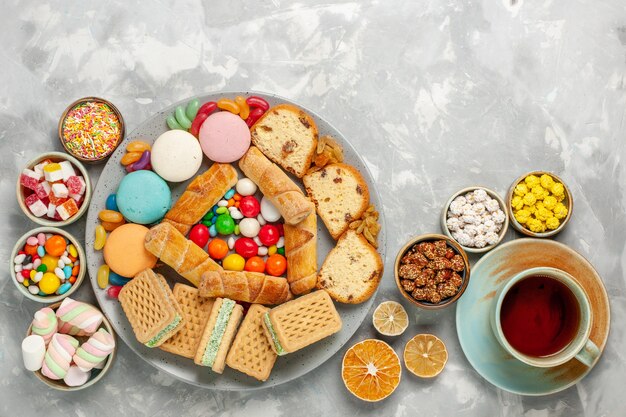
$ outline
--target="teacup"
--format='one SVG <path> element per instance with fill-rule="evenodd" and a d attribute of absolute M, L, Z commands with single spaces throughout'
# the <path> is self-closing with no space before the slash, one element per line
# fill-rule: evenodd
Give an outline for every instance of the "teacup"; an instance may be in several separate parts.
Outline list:
<path fill-rule="evenodd" d="M 555 367 L 575 358 L 586 366 L 592 366 L 600 353 L 598 347 L 589 339 L 592 321 L 592 312 L 588 298 L 584 290 L 570 274 L 558 269 L 546 267 L 538 267 L 522 271 L 513 277 L 496 293 L 492 309 L 491 324 L 495 337 L 505 350 L 518 360 L 535 367 Z"/>

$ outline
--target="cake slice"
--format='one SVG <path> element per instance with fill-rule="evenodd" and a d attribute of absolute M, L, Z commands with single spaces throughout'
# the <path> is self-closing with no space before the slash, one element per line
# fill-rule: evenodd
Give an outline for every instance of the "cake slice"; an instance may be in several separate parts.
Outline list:
<path fill-rule="evenodd" d="M 299 108 L 289 104 L 281 104 L 269 109 L 251 128 L 251 137 L 253 144 L 271 160 L 299 178 L 302 178 L 310 166 L 317 146 L 318 136 L 318 131 L 314 121 L 309 115 Z"/>
<path fill-rule="evenodd" d="M 226 357 L 243 316 L 243 307 L 232 300 L 225 298 L 216 298 L 212 308 L 210 316 L 198 346 L 194 361 L 198 365 L 209 367 L 215 372 L 221 374 L 225 367 Z"/>
<path fill-rule="evenodd" d="M 360 218 L 367 208 L 369 203 L 369 193 L 367 184 L 361 174 L 355 167 L 341 163 L 330 165 L 304 176 L 303 180 L 307 193 L 314 202 L 318 213 L 333 238 L 337 240 L 347 229 L 351 222 Z"/>
<path fill-rule="evenodd" d="M 146 269 L 138 274 L 123 287 L 119 295 L 119 301 L 130 323 L 138 341 L 151 348 L 159 346 L 181 329 L 184 320 L 181 309 L 174 297 L 171 290 L 162 275 L 154 273 L 152 269 Z"/>
<path fill-rule="evenodd" d="M 159 349 L 187 358 L 193 359 L 197 351 L 198 345 L 202 336 L 211 312 L 214 300 L 211 298 L 206 298 L 198 296 L 198 289 L 192 287 L 181 283 L 176 283 L 172 292 L 182 311 L 184 322 L 180 330 L 161 345 Z"/>
<path fill-rule="evenodd" d="M 361 234 L 357 234 L 354 230 L 348 230 L 339 240 L 336 246 L 328 254 L 318 274 L 317 288 L 326 290 L 333 299 L 341 303 L 356 304 L 366 301 L 374 294 L 379 284 L 383 270 L 383 263 L 379 254 Z"/>
<path fill-rule="evenodd" d="M 266 336 L 276 354 L 281 356 L 301 349 L 329 336 L 341 330 L 342 322 L 332 300 L 324 290 L 313 292 L 278 306 L 265 313 L 263 319 L 263 325 Z"/>
<path fill-rule="evenodd" d="M 230 367 L 255 378 L 260 381 L 266 381 L 271 372 L 277 357 L 276 353 L 272 349 L 271 345 L 264 333 L 263 326 L 263 317 L 270 309 L 258 304 L 253 304 L 249 309 L 239 329 L 226 359 L 226 364 Z"/>

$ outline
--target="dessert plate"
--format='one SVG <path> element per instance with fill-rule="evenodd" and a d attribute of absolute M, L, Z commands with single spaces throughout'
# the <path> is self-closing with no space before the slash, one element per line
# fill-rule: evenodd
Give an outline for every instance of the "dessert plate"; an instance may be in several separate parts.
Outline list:
<path fill-rule="evenodd" d="M 263 383 L 227 367 L 223 374 L 212 373 L 209 368 L 198 366 L 192 360 L 174 355 L 159 349 L 150 349 L 137 341 L 118 300 L 107 297 L 106 292 L 97 286 L 97 270 L 104 263 L 102 251 L 94 251 L 95 227 L 99 224 L 98 213 L 105 208 L 105 201 L 109 194 L 114 193 L 126 172 L 120 161 L 126 150 L 123 142 L 108 161 L 95 188 L 87 217 L 85 245 L 88 271 L 98 303 L 119 336 L 132 350 L 154 367 L 188 383 L 207 388 L 222 390 L 250 390 L 275 386 L 290 381 L 303 375 L 319 366 L 341 349 L 359 327 L 369 311 L 374 297 L 359 305 L 335 304 L 343 322 L 341 331 L 330 337 L 297 352 L 278 358 L 269 379 Z M 382 202 L 370 173 L 358 153 L 340 132 L 314 112 L 288 100 L 274 95 L 252 92 L 221 92 L 194 97 L 203 103 L 225 97 L 233 98 L 237 95 L 247 96 L 252 95 L 264 97 L 272 106 L 283 103 L 289 103 L 303 108 L 316 122 L 320 136 L 331 135 L 343 146 L 345 162 L 358 168 L 369 185 L 371 202 L 380 213 L 381 230 L 378 238 L 379 246 L 378 250 L 385 261 L 385 230 Z M 164 109 L 145 121 L 129 134 L 124 141 L 143 140 L 151 143 L 167 130 L 166 117 L 174 113 L 176 106 L 185 104 L 193 98 L 189 98 Z M 317 253 L 319 266 L 336 243 L 319 220 Z M 190 284 L 167 266 L 160 266 L 154 270 L 164 275 L 172 287 L 175 282 Z M 181 194 L 192 179 L 182 183 L 169 183 L 174 202 Z M 211 164 L 205 157 L 198 174 L 204 172 Z"/>
<path fill-rule="evenodd" d="M 497 387 L 516 394 L 537 396 L 552 394 L 568 388 L 582 379 L 593 367 L 586 367 L 575 359 L 553 368 L 535 368 L 515 359 L 503 349 L 494 336 L 490 324 L 490 315 L 492 302 L 497 290 L 515 275 L 525 269 L 542 266 L 558 268 L 572 275 L 585 290 L 589 298 L 593 314 L 592 328 L 590 338 L 602 352 L 607 342 L 610 324 L 610 311 L 608 297 L 600 276 L 586 259 L 572 249 L 558 242 L 547 240 L 526 238 L 515 240 L 499 246 L 479 260 L 472 270 L 472 278 L 462 298 L 457 302 L 456 321 L 458 337 L 463 351 L 469 362 L 482 377 Z"/>

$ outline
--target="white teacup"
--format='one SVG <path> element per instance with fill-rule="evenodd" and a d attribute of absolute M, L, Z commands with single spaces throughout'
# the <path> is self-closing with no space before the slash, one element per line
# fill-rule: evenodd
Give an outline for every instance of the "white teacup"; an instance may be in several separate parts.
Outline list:
<path fill-rule="evenodd" d="M 492 309 L 491 324 L 495 337 L 507 352 L 517 359 L 529 365 L 537 367 L 555 367 L 575 358 L 586 366 L 592 366 L 595 361 L 600 354 L 598 347 L 589 339 L 592 321 L 592 312 L 588 298 L 584 290 L 570 274 L 558 269 L 546 267 L 538 267 L 522 271 L 512 278 L 503 286 L 496 293 Z M 542 276 L 558 281 L 567 287 L 573 295 L 579 310 L 578 328 L 570 342 L 558 352 L 545 356 L 533 356 L 520 352 L 511 345 L 503 332 L 501 320 L 501 312 L 504 299 L 511 288 L 521 281 L 532 276 Z"/>

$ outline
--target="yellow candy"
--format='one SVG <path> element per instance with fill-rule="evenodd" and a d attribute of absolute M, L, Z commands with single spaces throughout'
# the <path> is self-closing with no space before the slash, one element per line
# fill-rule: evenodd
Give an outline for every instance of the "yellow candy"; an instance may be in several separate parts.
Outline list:
<path fill-rule="evenodd" d="M 534 205 L 537 199 L 533 193 L 527 193 L 522 197 L 523 204 L 530 206 Z"/>
<path fill-rule="evenodd" d="M 49 163 L 43 167 L 43 170 L 46 172 L 51 172 L 59 170 L 63 169 L 62 168 L 59 163 Z"/>
<path fill-rule="evenodd" d="M 106 241 L 107 235 L 106 231 L 102 225 L 97 225 L 95 229 L 95 234 L 94 249 L 97 250 L 101 250 L 104 246 Z"/>
<path fill-rule="evenodd" d="M 520 195 L 515 195 L 512 199 L 511 204 L 514 210 L 519 210 L 523 208 L 523 204 L 522 197 L 518 196 Z"/>
<path fill-rule="evenodd" d="M 75 258 L 78 256 L 78 253 L 74 245 L 72 244 L 70 244 L 67 249 L 70 255 Z"/>
<path fill-rule="evenodd" d="M 547 189 L 551 189 L 554 184 L 554 180 L 553 179 L 550 175 L 546 174 L 543 174 L 540 178 L 540 182 L 541 186 Z"/>
<path fill-rule="evenodd" d="M 553 216 L 553 213 L 549 210 L 545 208 L 541 208 L 543 209 L 538 209 L 535 213 L 536 220 L 537 219 L 541 221 L 545 221 L 549 218 Z"/>
<path fill-rule="evenodd" d="M 537 201 L 535 205 L 533 206 L 535 206 L 535 210 L 539 210 L 545 208 L 545 206 L 543 202 L 544 201 Z"/>
<path fill-rule="evenodd" d="M 560 202 L 555 205 L 553 212 L 554 212 L 554 216 L 558 219 L 562 219 L 566 217 L 568 213 L 568 209 Z"/>
<path fill-rule="evenodd" d="M 560 224 L 560 221 L 555 217 L 551 217 L 546 220 L 546 225 L 547 229 L 554 230 L 558 228 Z"/>
<path fill-rule="evenodd" d="M 540 180 L 537 176 L 533 175 L 528 175 L 524 180 L 527 186 L 532 189 L 534 187 L 538 185 L 540 185 Z"/>
<path fill-rule="evenodd" d="M 60 285 L 60 279 L 52 272 L 45 272 L 39 284 L 39 288 L 43 293 L 48 294 L 52 294 L 56 292 Z"/>
<path fill-rule="evenodd" d="M 523 210 L 525 210 L 529 212 L 530 214 L 534 214 L 535 213 L 537 209 L 535 205 L 531 205 L 533 206 L 523 206 Z"/>
<path fill-rule="evenodd" d="M 557 203 L 557 199 L 553 196 L 548 196 L 544 198 L 543 203 L 546 209 L 551 210 L 553 210 Z"/>
<path fill-rule="evenodd" d="M 31 280 L 32 279 L 35 277 L 35 276 L 37 272 L 36 270 L 31 270 L 29 274 Z"/>
<path fill-rule="evenodd" d="M 25 287 L 29 287 L 30 285 L 30 283 L 28 279 L 25 279 L 23 282 L 23 284 Z"/>
<path fill-rule="evenodd" d="M 41 259 L 42 264 L 46 266 L 48 272 L 49 271 L 54 271 L 54 270 L 57 266 L 59 258 L 48 254 L 45 254 Z"/>
<path fill-rule="evenodd" d="M 268 255 L 270 256 L 275 254 L 276 252 L 277 254 L 277 249 L 276 245 L 271 245 L 268 249 Z"/>
<path fill-rule="evenodd" d="M 230 254 L 223 260 L 222 264 L 223 268 L 227 270 L 238 271 L 243 271 L 245 264 L 245 259 L 241 255 L 237 254 Z"/>
<path fill-rule="evenodd" d="M 528 227 L 530 231 L 537 233 L 541 233 L 541 232 L 545 231 L 545 227 L 543 223 L 540 220 L 536 219 L 530 219 L 527 224 Z"/>
<path fill-rule="evenodd" d="M 104 264 L 99 267 L 97 274 L 97 281 L 99 288 L 103 289 L 107 287 L 109 282 L 109 278 L 110 270 L 108 265 Z"/>
<path fill-rule="evenodd" d="M 142 141 L 137 140 L 129 143 L 126 147 L 127 152 L 140 152 L 142 153 L 151 149 L 151 145 L 149 143 Z"/>
<path fill-rule="evenodd" d="M 531 217 L 531 213 L 526 210 L 522 209 L 517 211 L 514 215 L 516 220 L 521 224 L 526 224 L 527 222 Z"/>
<path fill-rule="evenodd" d="M 558 182 L 552 186 L 550 190 L 555 197 L 564 196 L 564 187 L 562 183 L 558 183 Z"/>
<path fill-rule="evenodd" d="M 537 200 L 541 200 L 544 198 L 546 190 L 540 185 L 535 185 L 537 186 L 532 187 L 531 191 L 534 196 L 535 196 Z"/>
<path fill-rule="evenodd" d="M 514 194 L 517 196 L 523 197 L 529 191 L 528 188 L 525 183 L 520 183 L 515 187 Z"/>

